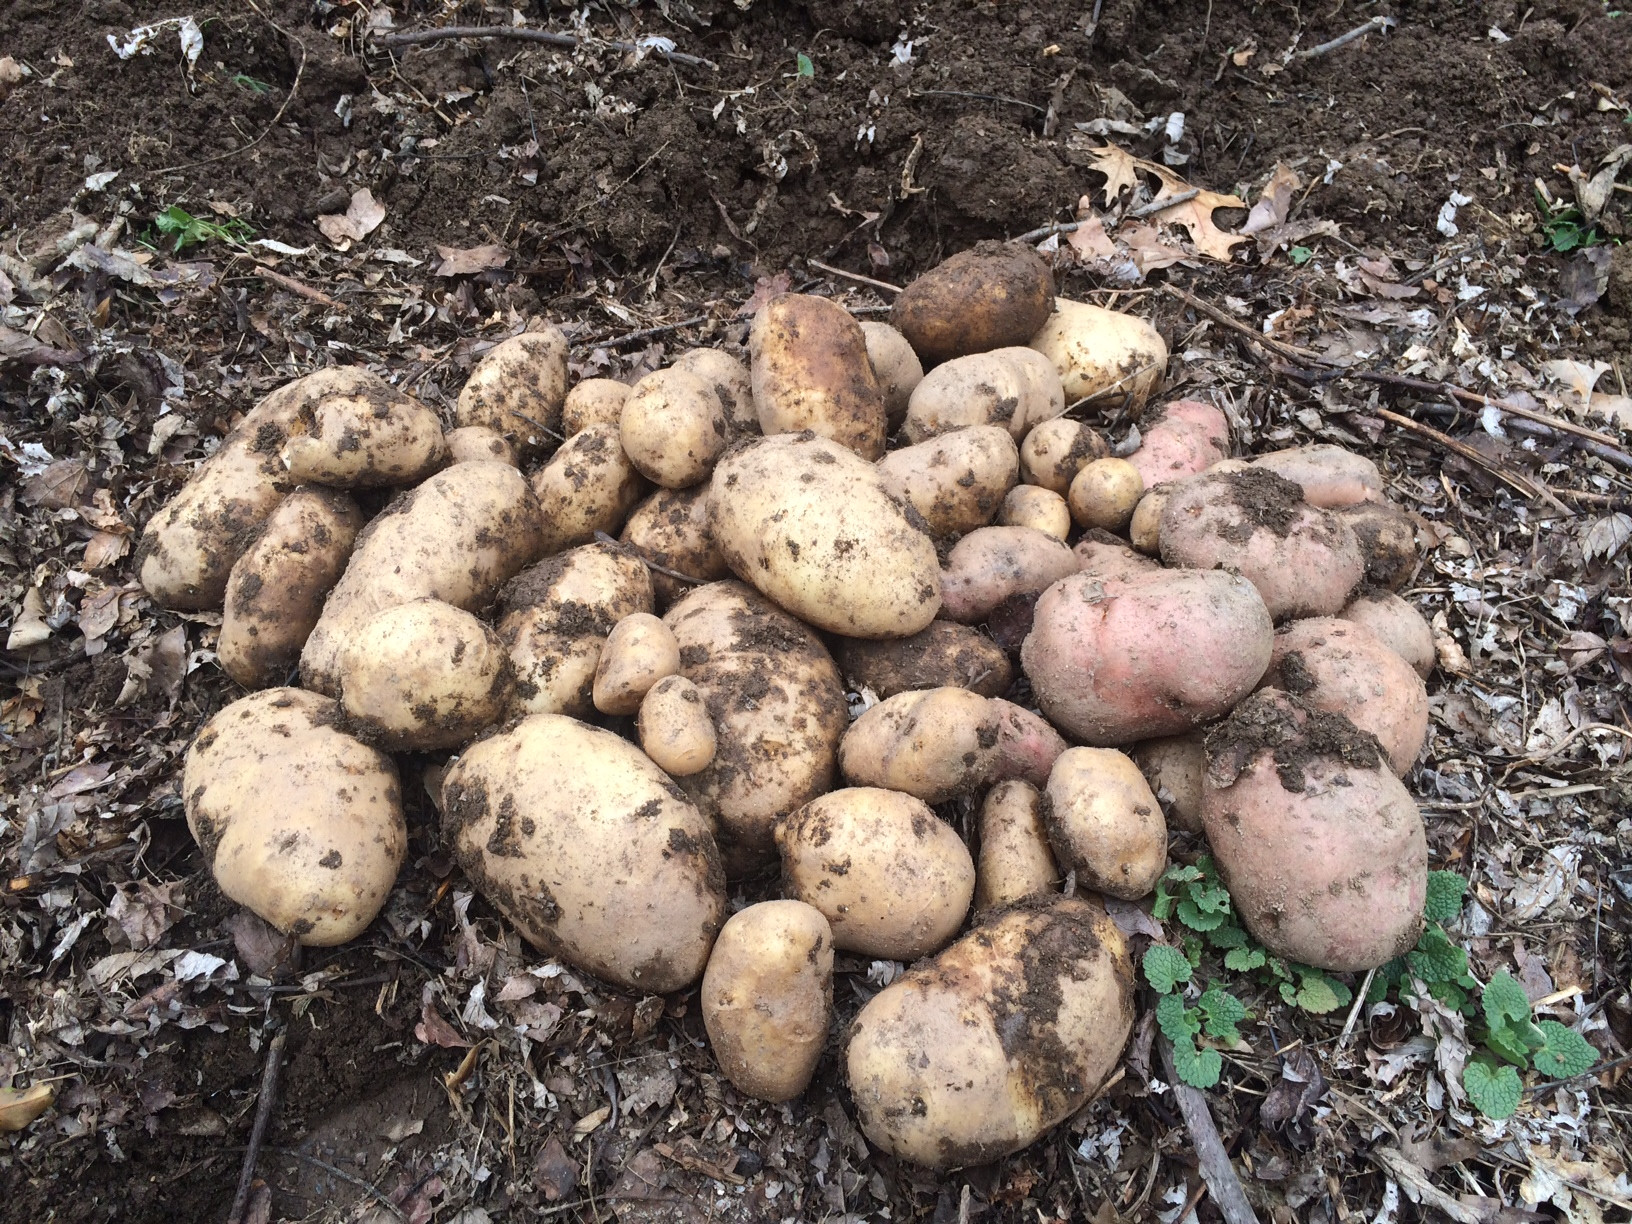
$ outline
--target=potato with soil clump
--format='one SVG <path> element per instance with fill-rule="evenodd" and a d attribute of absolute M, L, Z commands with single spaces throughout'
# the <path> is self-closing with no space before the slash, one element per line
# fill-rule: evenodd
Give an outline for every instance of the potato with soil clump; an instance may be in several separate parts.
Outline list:
<path fill-rule="evenodd" d="M 597 533 L 618 534 L 630 512 L 652 489 L 623 449 L 619 424 L 594 424 L 569 438 L 531 478 L 531 484 L 540 506 L 543 525 L 539 555 L 548 555 L 595 540 Z"/>
<path fill-rule="evenodd" d="M 512 336 L 489 349 L 472 372 L 460 394 L 456 405 L 456 423 L 460 426 L 480 425 L 493 429 L 511 442 L 525 461 L 536 459 L 551 445 L 562 424 L 562 409 L 568 390 L 568 342 L 556 327 L 549 326 Z"/>
<path fill-rule="evenodd" d="M 369 488 L 413 485 L 445 464 L 449 453 L 437 413 L 381 380 L 363 381 L 348 394 L 329 394 L 304 405 L 292 423 L 280 455 L 294 481 L 340 488 Z"/>
<path fill-rule="evenodd" d="M 943 687 L 925 691 L 900 693 L 869 709 L 853 722 L 840 743 L 839 763 L 842 776 L 853 785 L 880 787 L 909 794 L 931 804 L 942 803 L 983 786 L 994 767 L 1000 730 L 999 713 L 987 699 L 962 687 Z"/>
<path fill-rule="evenodd" d="M 784 294 L 770 300 L 756 313 L 749 337 L 752 390 L 760 428 L 766 436 L 807 431 L 834 442 L 871 463 L 884 454 L 886 425 L 884 400 L 867 353 L 866 339 L 858 323 L 841 307 L 827 299 L 801 294 Z"/>
<path fill-rule="evenodd" d="M 1034 427 L 1064 413 L 1067 404 L 1058 377 L 1048 361 L 1030 349 L 1015 346 L 958 358 L 932 370 L 911 393 L 901 434 L 910 443 L 919 443 L 951 431 L 980 426 L 1001 426 L 1018 443 Z"/>
<path fill-rule="evenodd" d="M 1005 651 L 977 628 L 945 620 L 935 620 L 921 632 L 905 638 L 878 640 L 838 638 L 834 654 L 844 676 L 854 687 L 868 687 L 883 700 L 905 691 L 954 686 L 968 689 L 987 697 L 996 697 L 1009 690 L 1014 671 Z"/>
<path fill-rule="evenodd" d="M 1416 521 L 1413 516 L 1393 503 L 1380 500 L 1370 500 L 1337 508 L 1331 512 L 1346 524 L 1356 536 L 1366 567 L 1366 578 L 1369 583 L 1391 591 L 1402 589 L 1416 572 L 1419 560 L 1416 544 Z"/>
<path fill-rule="evenodd" d="M 1066 496 L 1074 477 L 1089 463 L 1109 457 L 1109 446 L 1100 432 L 1082 422 L 1060 416 L 1037 424 L 1025 434 L 1020 450 L 1023 475 L 1026 483 Z"/>
<path fill-rule="evenodd" d="M 1250 461 L 1251 467 L 1269 470 L 1300 486 L 1305 501 L 1312 505 L 1330 509 L 1384 499 L 1384 488 L 1381 474 L 1374 461 L 1333 444 L 1315 444 L 1276 451 L 1254 457 Z"/>
<path fill-rule="evenodd" d="M 1141 445 L 1126 458 L 1139 472 L 1147 489 L 1207 471 L 1229 455 L 1230 439 L 1228 418 L 1214 405 L 1194 400 L 1180 400 L 1165 404 L 1141 424 Z"/>
<path fill-rule="evenodd" d="M 604 378 L 588 378 L 580 381 L 566 394 L 562 409 L 561 430 L 565 438 L 570 438 L 592 425 L 603 424 L 619 425 L 623 407 L 631 391 L 630 386 L 617 380 Z"/>
<path fill-rule="evenodd" d="M 1078 569 L 1077 557 L 1063 541 L 1028 527 L 986 527 L 965 535 L 950 551 L 941 584 L 944 614 L 950 619 L 967 624 L 983 623 L 999 605 L 1011 597 L 1037 594 Z"/>
<path fill-rule="evenodd" d="M 659 681 L 644 695 L 637 714 L 637 735 L 642 748 L 660 768 L 674 777 L 687 777 L 704 769 L 712 762 L 718 746 L 717 736 L 697 685 L 681 676 L 672 674 Z"/>
<path fill-rule="evenodd" d="M 673 367 L 648 374 L 633 386 L 620 414 L 620 440 L 623 451 L 639 472 L 659 487 L 678 489 L 694 486 L 706 480 L 729 441 L 731 429 L 716 392 L 701 376 Z"/>
<path fill-rule="evenodd" d="M 1368 629 L 1426 679 L 1438 662 L 1432 629 L 1420 612 L 1397 595 L 1387 591 L 1361 591 L 1338 615 L 1343 619 L 1351 621 Z"/>
<path fill-rule="evenodd" d="M 1005 495 L 1019 479 L 1018 449 L 1006 430 L 992 426 L 976 426 L 957 430 L 889 453 L 875 465 L 891 495 L 920 514 L 930 533 L 938 537 L 961 535 L 991 523 Z"/>
<path fill-rule="evenodd" d="M 708 530 L 708 485 L 682 490 L 660 489 L 638 505 L 626 520 L 620 539 L 657 568 L 652 568 L 651 579 L 659 607 L 665 609 L 694 587 L 730 576 L 730 569 Z"/>
<path fill-rule="evenodd" d="M 718 349 L 697 348 L 686 351 L 674 359 L 670 368 L 684 371 L 700 378 L 713 390 L 726 416 L 731 434 L 736 436 L 760 433 L 760 426 L 753 398 L 750 372 L 739 360 Z"/>
<path fill-rule="evenodd" d="M 1027 343 L 1046 322 L 1055 301 L 1051 269 L 1033 250 L 1021 244 L 984 241 L 945 260 L 907 285 L 897 297 L 889 319 L 928 367 L 959 357 Z"/>
<path fill-rule="evenodd" d="M 924 370 L 917 355 L 903 335 L 889 324 L 865 320 L 860 322 L 866 344 L 867 352 L 884 400 L 887 430 L 898 428 L 905 416 L 910 396 L 924 376 Z"/>

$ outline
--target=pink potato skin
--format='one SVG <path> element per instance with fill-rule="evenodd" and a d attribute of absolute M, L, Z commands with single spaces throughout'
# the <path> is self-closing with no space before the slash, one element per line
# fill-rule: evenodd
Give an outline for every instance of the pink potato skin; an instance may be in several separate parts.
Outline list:
<path fill-rule="evenodd" d="M 1375 463 L 1365 457 L 1331 444 L 1315 444 L 1271 452 L 1258 456 L 1251 461 L 1253 466 L 1270 470 L 1299 485 L 1307 502 L 1317 507 L 1335 508 L 1384 499 L 1384 488 L 1381 474 Z"/>
<path fill-rule="evenodd" d="M 1261 598 L 1248 580 L 1224 571 L 1163 570 L 1107 580 L 1079 572 L 1054 584 L 1037 600 L 1031 632 L 1022 646 L 1022 664 L 1045 715 L 1066 734 L 1090 746 L 1117 746 L 1153 737 L 1177 734 L 1225 713 L 1254 688 L 1270 661 L 1274 639 L 1272 622 Z"/>
<path fill-rule="evenodd" d="M 1229 427 L 1227 418 L 1218 408 L 1197 400 L 1179 400 L 1165 405 L 1142 429 L 1141 446 L 1126 458 L 1139 471 L 1147 490 L 1161 483 L 1200 473 L 1229 455 Z"/>
<path fill-rule="evenodd" d="M 980 528 L 964 536 L 950 551 L 942 577 L 942 616 L 967 625 L 983 622 L 998 605 L 1011 595 L 1037 593 L 1078 568 L 1078 558 L 1065 543 L 1032 527 L 993 526 Z"/>
<path fill-rule="evenodd" d="M 1040 789 L 1045 787 L 1055 761 L 1068 747 L 1064 739 L 1043 717 L 1004 699 L 994 697 L 989 704 L 998 717 L 999 734 L 995 759 L 988 782 L 993 785 L 1006 780 L 1022 780 Z"/>
<path fill-rule="evenodd" d="M 1410 664 L 1425 679 L 1434 669 L 1437 659 L 1432 629 L 1418 610 L 1394 593 L 1387 591 L 1374 591 L 1358 595 L 1339 613 L 1340 617 L 1368 628 L 1381 640 Z"/>
<path fill-rule="evenodd" d="M 1126 541 L 1100 530 L 1087 531 L 1073 548 L 1078 560 L 1080 571 L 1104 579 L 1115 579 L 1161 570 L 1159 562 L 1131 548 Z"/>

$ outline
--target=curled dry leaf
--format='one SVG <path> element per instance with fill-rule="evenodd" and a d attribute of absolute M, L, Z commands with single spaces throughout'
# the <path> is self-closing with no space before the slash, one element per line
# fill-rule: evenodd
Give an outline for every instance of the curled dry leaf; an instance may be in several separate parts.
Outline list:
<path fill-rule="evenodd" d="M 353 241 L 359 241 L 379 227 L 386 215 L 384 206 L 375 200 L 370 191 L 365 188 L 354 193 L 345 214 L 331 214 L 320 216 L 316 219 L 317 226 L 327 239 L 341 250 L 348 249 Z"/>
<path fill-rule="evenodd" d="M 510 252 L 499 244 L 487 244 L 477 247 L 465 249 L 438 246 L 436 251 L 442 260 L 434 272 L 439 278 L 473 274 L 505 267 L 510 258 Z"/>
<path fill-rule="evenodd" d="M 29 1089 L 0 1088 L 0 1132 L 13 1132 L 22 1130 L 44 1113 L 54 1101 L 55 1091 L 51 1085 L 37 1085 Z"/>

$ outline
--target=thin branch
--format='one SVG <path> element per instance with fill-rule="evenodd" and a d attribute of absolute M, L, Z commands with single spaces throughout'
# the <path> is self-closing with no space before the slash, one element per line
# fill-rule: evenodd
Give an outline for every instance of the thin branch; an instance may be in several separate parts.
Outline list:
<path fill-rule="evenodd" d="M 1196 198 L 1200 193 L 1200 189 L 1192 188 L 1185 191 L 1153 200 L 1126 213 L 1124 219 L 1140 219 L 1151 216 Z"/>
<path fill-rule="evenodd" d="M 228 1217 L 228 1224 L 241 1224 L 253 1182 L 255 1169 L 267 1128 L 275 1108 L 277 1087 L 287 1033 L 287 1029 L 280 1029 L 272 1038 L 268 1047 L 256 1110 L 236 1191 Z"/>
<path fill-rule="evenodd" d="M 710 316 L 704 314 L 667 324 L 651 327 L 606 340 L 592 340 L 575 342 L 571 347 L 580 348 L 614 348 L 641 341 L 688 327 L 708 322 Z"/>
<path fill-rule="evenodd" d="M 650 560 L 637 548 L 614 538 L 604 531 L 596 531 L 595 536 L 596 541 L 645 564 L 648 568 L 678 581 L 694 585 L 703 585 L 712 580 L 691 576 L 663 566 Z"/>
<path fill-rule="evenodd" d="M 1165 284 L 1157 286 L 1158 291 L 1177 299 L 1223 326 L 1238 333 L 1252 342 L 1270 352 L 1301 365 L 1325 364 L 1321 355 L 1311 350 L 1272 339 L 1239 322 L 1215 307 L 1196 298 L 1188 292 L 1171 285 Z"/>
<path fill-rule="evenodd" d="M 322 1159 L 296 1149 L 267 1147 L 263 1150 L 274 1154 L 306 1162 L 364 1191 L 399 1220 L 407 1220 L 406 1216 L 394 1202 L 375 1186 Z"/>
<path fill-rule="evenodd" d="M 810 266 L 833 275 L 872 287 L 889 293 L 898 294 L 902 292 L 902 287 L 826 264 L 813 258 L 807 258 L 806 262 Z"/>
<path fill-rule="evenodd" d="M 1396 18 L 1385 16 L 1377 16 L 1340 36 L 1294 55 L 1292 59 L 1311 59 L 1333 51 L 1372 33 L 1392 29 L 1399 24 Z"/>
<path fill-rule="evenodd" d="M 1259 1224 L 1258 1219 L 1245 1194 L 1210 1112 L 1205 1096 L 1201 1091 L 1182 1082 L 1176 1070 L 1172 1044 L 1166 1037 L 1159 1037 L 1159 1043 L 1163 1062 L 1174 1097 L 1186 1126 L 1204 1179 L 1214 1202 L 1228 1224 Z"/>
<path fill-rule="evenodd" d="M 1381 418 L 1430 440 L 1471 463 L 1484 468 L 1498 479 L 1525 498 L 1540 498 L 1548 501 L 1567 515 L 1572 513 L 1546 490 L 1522 475 L 1510 471 L 1470 446 L 1414 419 L 1380 408 L 1377 413 Z"/>
<path fill-rule="evenodd" d="M 713 61 L 650 44 L 646 45 L 614 40 L 585 39 L 575 35 L 517 27 L 491 26 L 449 26 L 434 29 L 375 36 L 373 41 L 376 46 L 386 48 L 433 43 L 446 40 L 464 38 L 509 39 L 532 42 L 568 49 L 575 49 L 586 44 L 601 45 L 625 54 L 652 53 L 669 62 L 718 71 L 718 65 Z"/>
<path fill-rule="evenodd" d="M 256 275 L 304 298 L 331 308 L 345 310 L 344 305 L 326 294 L 293 278 L 275 271 L 265 265 L 257 263 L 255 267 Z"/>
<path fill-rule="evenodd" d="M 911 96 L 915 97 L 930 96 L 948 96 L 1007 103 L 1029 108 L 1039 112 L 1046 113 L 1045 107 L 1020 99 L 1009 96 L 953 90 L 940 90 L 933 89 L 914 91 Z"/>

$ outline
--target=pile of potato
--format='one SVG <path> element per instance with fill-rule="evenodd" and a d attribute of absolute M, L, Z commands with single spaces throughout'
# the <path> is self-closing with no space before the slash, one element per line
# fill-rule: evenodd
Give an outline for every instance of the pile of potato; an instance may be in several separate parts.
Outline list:
<path fill-rule="evenodd" d="M 1099 894 L 1135 901 L 1149 894 L 1167 864 L 1168 824 L 1205 833 L 1248 928 L 1276 954 L 1333 970 L 1366 970 L 1412 945 L 1420 925 L 1427 871 L 1423 821 L 1401 780 L 1424 743 L 1433 640 L 1421 617 L 1393 593 L 1416 566 L 1412 520 L 1388 501 L 1373 463 L 1327 445 L 1234 459 L 1225 415 L 1191 399 L 1150 406 L 1168 361 L 1160 335 L 1138 318 L 1055 297 L 1049 268 L 1028 248 L 984 244 L 937 267 L 901 293 L 890 324 L 857 322 L 833 300 L 794 293 L 771 299 L 753 321 L 748 362 L 697 349 L 634 383 L 568 379 L 564 337 L 546 325 L 493 346 L 468 380 L 447 433 L 434 412 L 361 368 L 324 369 L 268 395 L 145 530 L 140 577 L 153 598 L 175 609 L 222 609 L 219 663 L 251 692 L 210 719 L 187 756 L 184 789 L 188 822 L 224 892 L 306 944 L 356 937 L 379 913 L 406 851 L 397 753 L 434 783 L 448 840 L 469 880 L 540 950 L 631 992 L 702 990 L 702 1011 L 721 1069 L 743 1093 L 783 1102 L 806 1088 L 830 1036 L 834 953 L 914 963 L 863 1008 L 846 1038 L 847 1079 L 868 1138 L 893 1154 L 940 1170 L 1023 1148 L 1083 1104 L 1118 1060 L 1134 1019 L 1132 964 Z M 775 867 L 782 897 L 731 911 L 729 887 Z M 1118 458 L 1094 423 L 1110 407 L 1138 422 L 1137 446 Z M 973 848 L 948 818 L 979 813 Z"/>

